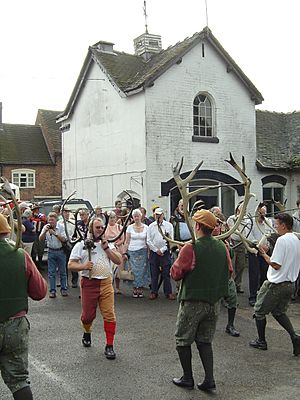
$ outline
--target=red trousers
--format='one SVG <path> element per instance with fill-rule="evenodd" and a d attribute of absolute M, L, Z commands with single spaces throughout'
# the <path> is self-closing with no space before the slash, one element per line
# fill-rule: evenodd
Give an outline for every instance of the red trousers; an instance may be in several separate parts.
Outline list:
<path fill-rule="evenodd" d="M 107 344 L 112 346 L 116 328 L 116 319 L 114 309 L 114 290 L 112 284 L 112 279 L 111 277 L 104 279 L 90 279 L 83 277 L 81 279 L 81 302 L 82 308 L 81 321 L 86 332 L 90 332 L 92 323 L 96 317 L 96 312 L 98 304 L 104 322 L 104 328 L 106 335 Z"/>

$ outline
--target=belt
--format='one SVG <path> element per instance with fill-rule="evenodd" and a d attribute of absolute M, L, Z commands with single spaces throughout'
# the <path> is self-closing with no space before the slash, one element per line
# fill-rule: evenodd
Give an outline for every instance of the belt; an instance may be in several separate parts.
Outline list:
<path fill-rule="evenodd" d="M 59 251 L 63 250 L 62 247 L 60 248 L 48 248 L 48 250 L 55 251 Z"/>

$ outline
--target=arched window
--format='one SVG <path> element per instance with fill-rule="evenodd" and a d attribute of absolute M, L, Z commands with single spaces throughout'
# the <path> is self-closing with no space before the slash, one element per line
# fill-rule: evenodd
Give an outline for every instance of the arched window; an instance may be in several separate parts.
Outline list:
<path fill-rule="evenodd" d="M 269 215 L 274 216 L 272 215 L 280 210 L 274 205 L 273 200 L 283 203 L 284 199 L 284 195 L 285 187 L 287 180 L 286 178 L 279 175 L 270 175 L 261 179 L 263 186 L 263 200 L 267 206 L 267 211 Z"/>
<path fill-rule="evenodd" d="M 214 128 L 214 113 L 212 100 L 210 98 L 206 93 L 200 93 L 194 98 L 193 105 L 193 140 L 198 142 L 197 137 L 200 141 L 208 139 L 208 141 L 218 142 L 215 137 Z"/>

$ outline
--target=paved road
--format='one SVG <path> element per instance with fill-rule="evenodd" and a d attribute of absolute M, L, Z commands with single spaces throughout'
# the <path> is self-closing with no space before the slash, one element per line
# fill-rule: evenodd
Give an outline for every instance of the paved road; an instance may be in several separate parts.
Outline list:
<path fill-rule="evenodd" d="M 101 318 L 95 324 L 92 339 L 92 348 L 83 348 L 81 344 L 82 333 L 79 320 L 80 306 L 77 289 L 71 289 L 69 298 L 44 299 L 40 302 L 31 302 L 29 317 L 31 323 L 30 348 L 30 373 L 35 400 L 120 400 L 161 400 L 188 400 L 212 398 L 219 400 L 295 400 L 299 398 L 300 386 L 300 357 L 293 357 L 291 344 L 288 336 L 270 317 L 268 320 L 267 335 L 269 350 L 264 352 L 249 348 L 248 342 L 255 337 L 255 327 L 252 318 L 252 309 L 248 307 L 246 295 L 240 295 L 240 306 L 235 325 L 241 332 L 241 338 L 233 338 L 224 333 L 227 311 L 222 306 L 214 344 L 215 358 L 215 375 L 217 386 L 216 395 L 208 395 L 197 390 L 186 391 L 172 384 L 170 379 L 182 375 L 174 343 L 174 330 L 178 303 L 167 300 L 162 295 L 155 301 L 131 298 L 129 290 L 125 287 L 125 295 L 116 297 L 117 325 L 117 334 L 115 346 L 117 357 L 114 361 L 106 359 L 103 353 L 105 343 Z M 196 382 L 203 380 L 202 367 L 195 347 L 193 347 L 193 359 L 194 375 Z M 300 333 L 300 301 L 291 305 L 289 313 L 296 328 Z M 8 400 L 13 398 L 0 379 L 0 400 Z"/>

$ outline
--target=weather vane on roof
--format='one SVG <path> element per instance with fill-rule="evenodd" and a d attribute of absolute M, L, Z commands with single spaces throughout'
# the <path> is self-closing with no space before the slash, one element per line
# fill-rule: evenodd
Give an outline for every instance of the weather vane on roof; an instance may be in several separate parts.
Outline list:
<path fill-rule="evenodd" d="M 205 0 L 206 15 L 206 26 L 208 26 L 208 13 L 207 0 Z"/>
<path fill-rule="evenodd" d="M 145 18 L 145 33 L 148 34 L 148 28 L 147 19 L 148 15 L 147 17 L 146 4 L 146 0 L 144 0 L 144 5 L 143 9 Z"/>

